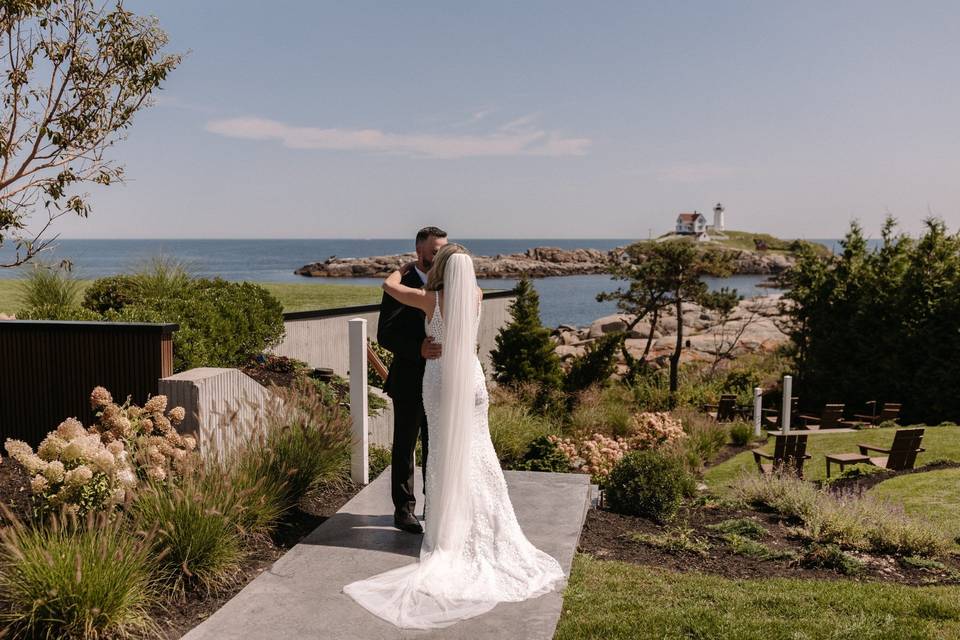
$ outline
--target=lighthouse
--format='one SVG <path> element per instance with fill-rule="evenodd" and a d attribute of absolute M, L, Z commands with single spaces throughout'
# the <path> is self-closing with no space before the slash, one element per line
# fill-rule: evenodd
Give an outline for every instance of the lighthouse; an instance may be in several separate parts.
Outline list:
<path fill-rule="evenodd" d="M 724 209 L 722 205 L 718 202 L 715 206 L 713 210 L 714 213 L 713 230 L 717 232 L 724 232 Z"/>

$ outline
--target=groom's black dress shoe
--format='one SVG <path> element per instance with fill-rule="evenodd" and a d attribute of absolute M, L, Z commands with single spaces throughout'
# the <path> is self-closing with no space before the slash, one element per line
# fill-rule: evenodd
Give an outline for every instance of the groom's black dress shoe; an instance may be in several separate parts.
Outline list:
<path fill-rule="evenodd" d="M 394 526 L 401 530 L 412 533 L 423 533 L 423 529 L 422 526 L 414 514 L 406 512 L 408 513 L 395 513 L 394 518 Z"/>

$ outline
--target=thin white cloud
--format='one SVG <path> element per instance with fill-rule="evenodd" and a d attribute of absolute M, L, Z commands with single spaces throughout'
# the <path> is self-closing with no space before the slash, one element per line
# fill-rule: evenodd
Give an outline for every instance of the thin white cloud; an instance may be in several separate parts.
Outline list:
<path fill-rule="evenodd" d="M 740 172 L 741 168 L 731 166 L 708 163 L 687 163 L 685 164 L 677 164 L 662 168 L 656 172 L 656 179 L 661 182 L 680 183 L 697 183 L 731 176 Z"/>
<path fill-rule="evenodd" d="M 292 126 L 272 119 L 253 117 L 215 119 L 207 122 L 206 131 L 232 138 L 265 141 L 277 141 L 287 148 L 371 152 L 433 158 L 453 158 L 495 156 L 547 156 L 554 157 L 584 155 L 591 142 L 586 138 L 567 137 L 558 132 L 536 128 L 530 116 L 509 123 L 491 132 L 478 134 L 392 133 L 376 129 L 348 129 Z"/>

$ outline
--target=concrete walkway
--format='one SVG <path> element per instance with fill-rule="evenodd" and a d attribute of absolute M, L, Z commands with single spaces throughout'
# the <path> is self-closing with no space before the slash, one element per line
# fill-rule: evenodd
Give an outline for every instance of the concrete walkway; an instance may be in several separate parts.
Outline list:
<path fill-rule="evenodd" d="M 488 613 L 437 631 L 401 630 L 371 614 L 341 592 L 342 585 L 412 562 L 418 557 L 421 536 L 398 531 L 392 527 L 389 469 L 366 488 L 200 625 L 184 636 L 184 640 L 255 640 L 431 638 L 485 639 L 515 638 L 545 640 L 552 638 L 562 608 L 562 593 L 554 592 L 520 603 L 502 603 Z M 588 475 L 574 474 L 505 471 L 509 492 L 521 526 L 531 543 L 558 559 L 568 575 L 592 493 Z M 417 491 L 421 493 L 419 469 L 416 474 Z M 417 507 L 422 511 L 422 494 Z"/>

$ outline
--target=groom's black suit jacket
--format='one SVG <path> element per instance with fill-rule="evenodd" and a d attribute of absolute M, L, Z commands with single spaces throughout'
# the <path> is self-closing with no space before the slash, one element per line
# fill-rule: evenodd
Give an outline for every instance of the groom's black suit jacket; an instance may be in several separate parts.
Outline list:
<path fill-rule="evenodd" d="M 392 398 L 400 396 L 411 399 L 419 399 L 422 394 L 422 383 L 426 360 L 421 355 L 421 345 L 425 337 L 425 315 L 423 311 L 404 305 L 385 292 L 381 302 L 377 333 L 377 341 L 394 355 L 384 387 L 387 394 Z M 420 288 L 424 285 L 415 269 L 411 268 L 401 279 L 402 284 L 412 288 Z"/>

